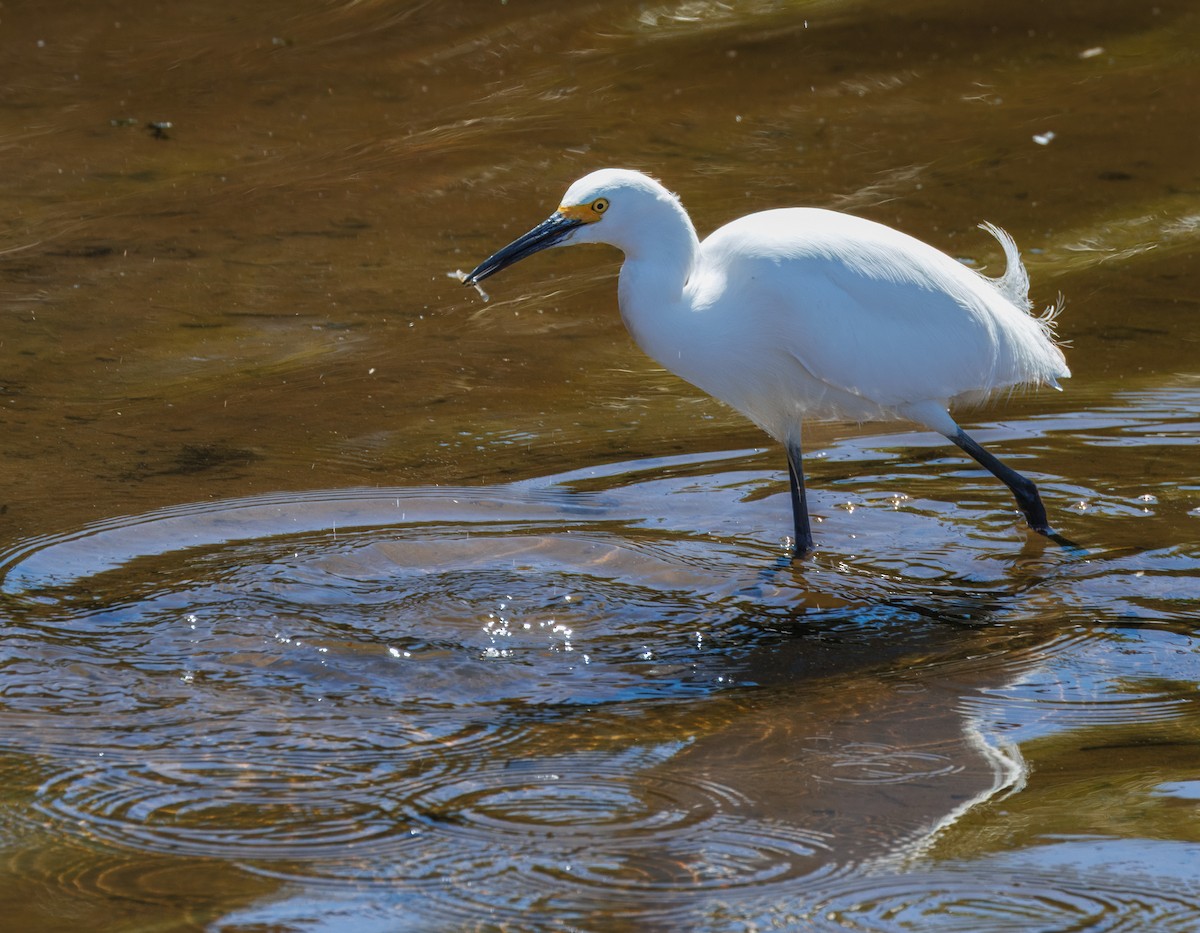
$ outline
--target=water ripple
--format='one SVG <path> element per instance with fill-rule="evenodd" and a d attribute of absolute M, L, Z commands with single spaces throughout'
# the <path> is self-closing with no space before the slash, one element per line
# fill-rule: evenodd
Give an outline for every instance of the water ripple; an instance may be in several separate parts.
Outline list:
<path fill-rule="evenodd" d="M 37 789 L 34 809 L 89 840 L 178 856 L 213 856 L 253 858 L 311 857 L 323 851 L 367 845 L 402 831 L 387 799 L 367 790 L 370 776 L 350 775 L 334 765 L 299 769 L 293 759 L 285 769 L 270 761 L 261 766 L 229 761 L 98 761 L 54 775 Z"/>
<path fill-rule="evenodd" d="M 806 917 L 815 930 L 848 930 L 863 933 L 893 933 L 897 931 L 957 931 L 961 933 L 1008 933 L 1013 930 L 1085 930 L 1101 933 L 1131 933 L 1148 930 L 1182 933 L 1195 929 L 1195 919 L 1200 908 L 1200 891 L 1194 882 L 1181 891 L 1177 886 L 1162 887 L 1151 877 L 1116 873 L 1084 874 L 1070 867 L 1055 869 L 1006 864 L 1004 858 L 988 868 L 975 864 L 919 870 L 898 877 L 871 872 L 834 879 L 819 893 Z"/>
<path fill-rule="evenodd" d="M 1078 728 L 1102 744 L 1101 728 L 1154 727 L 1190 715 L 1191 635 L 1157 622 L 1097 625 L 1085 612 L 1093 593 L 1118 588 L 1146 614 L 1190 600 L 1189 559 L 1180 547 L 1075 558 L 1034 543 L 1024 554 L 1004 554 L 970 535 L 949 541 L 933 507 L 909 508 L 865 495 L 853 527 L 882 536 L 860 553 L 834 548 L 801 565 L 783 566 L 763 550 L 787 488 L 771 473 L 684 457 L 591 470 L 494 489 L 349 490 L 206 503 L 105 522 L 70 534 L 24 542 L 0 558 L 5 629 L 0 715 L 9 749 L 38 773 L 16 836 L 52 833 L 69 847 L 240 871 L 248 887 L 299 889 L 387 904 L 422 898 L 421 917 L 467 929 L 484 917 L 518 928 L 530 911 L 587 929 L 620 897 L 641 929 L 733 929 L 732 921 L 806 929 L 999 929 L 1040 912 L 1060 923 L 1119 923 L 1129 907 L 1122 894 L 1096 900 L 1029 867 L 1006 868 L 1013 885 L 991 889 L 986 871 L 855 865 L 882 852 L 918 852 L 925 837 L 960 839 L 964 815 L 1019 787 L 1026 774 L 1017 744 Z M 923 553 L 879 546 L 914 529 L 930 531 Z M 105 876 L 124 880 L 127 863 L 105 857 Z M 144 881 L 150 901 L 175 869 Z M 1168 930 L 1176 917 L 1165 900 L 1157 916 Z M 722 525 L 735 510 L 748 527 Z"/>

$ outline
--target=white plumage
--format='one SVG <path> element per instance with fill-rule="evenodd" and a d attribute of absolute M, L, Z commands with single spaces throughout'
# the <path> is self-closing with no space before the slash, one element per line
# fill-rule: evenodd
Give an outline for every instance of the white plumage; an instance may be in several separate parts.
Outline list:
<path fill-rule="evenodd" d="M 800 428 L 805 418 L 863 421 L 902 417 L 943 433 L 1008 485 L 1033 529 L 1052 536 L 1036 487 L 983 450 L 949 416 L 951 405 L 980 402 L 995 391 L 1030 385 L 1053 386 L 1070 374 L 1052 331 L 1056 307 L 1039 317 L 1029 314 L 1028 278 L 1012 239 L 999 228 L 984 224 L 1004 248 L 1008 268 L 1000 279 L 986 278 L 931 246 L 884 225 L 842 213 L 812 208 L 773 209 L 733 220 L 701 242 L 679 200 L 655 180 L 635 171 L 605 168 L 571 185 L 559 209 L 547 220 L 482 263 L 463 280 L 472 285 L 516 261 L 549 246 L 593 242 L 614 245 L 626 254 L 618 282 L 621 318 L 640 347 L 663 366 L 746 415 L 788 449 L 798 554 L 812 548 L 800 460 Z"/>

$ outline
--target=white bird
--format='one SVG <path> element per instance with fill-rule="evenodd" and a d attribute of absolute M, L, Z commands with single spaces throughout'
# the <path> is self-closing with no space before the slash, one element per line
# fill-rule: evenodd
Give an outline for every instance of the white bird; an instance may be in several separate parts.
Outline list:
<path fill-rule="evenodd" d="M 471 286 L 531 254 L 552 246 L 602 242 L 624 251 L 618 289 L 621 317 L 637 344 L 662 366 L 739 411 L 786 447 L 789 469 L 796 555 L 813 549 L 802 470 L 801 425 L 804 419 L 863 421 L 902 418 L 940 432 L 1008 486 L 1032 530 L 1056 539 L 1035 484 L 994 457 L 961 429 L 948 412 L 954 404 L 980 402 L 996 391 L 1029 385 L 1059 387 L 1057 380 L 1071 375 L 1052 331 L 1059 305 L 1038 316 L 1031 314 L 1028 278 L 1013 240 L 996 226 L 982 224 L 1002 245 L 1008 265 L 1002 278 L 987 278 L 924 242 L 884 225 L 843 213 L 813 208 L 771 209 L 732 221 L 701 242 L 679 199 L 654 179 L 633 170 L 601 169 L 575 182 L 549 218 L 481 263 L 461 280 Z"/>

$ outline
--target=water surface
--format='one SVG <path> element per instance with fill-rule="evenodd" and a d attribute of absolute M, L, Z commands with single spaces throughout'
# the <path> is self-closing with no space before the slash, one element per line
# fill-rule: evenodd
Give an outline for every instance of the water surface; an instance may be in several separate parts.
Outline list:
<path fill-rule="evenodd" d="M 15 930 L 1192 930 L 1200 924 L 1196 619 L 1200 613 L 1198 306 L 1197 17 L 1190 4 L 772 3 L 330 4 L 40 5 L 3 14 L 9 65 L 1 96 L 6 177 L 0 253 L 0 759 L 0 901 Z M 632 346 L 615 311 L 616 255 L 599 248 L 545 254 L 489 282 L 490 303 L 449 279 L 547 214 L 572 179 L 604 164 L 646 169 L 680 193 L 702 232 L 748 211 L 798 203 L 834 207 L 893 224 L 991 272 L 1003 259 L 977 222 L 1001 223 L 1024 249 L 1039 304 L 1067 298 L 1061 328 L 1074 376 L 1060 393 L 1023 394 L 962 417 L 974 435 L 1039 483 L 1055 525 L 1084 550 L 1065 550 L 1025 532 L 1006 490 L 937 437 L 902 425 L 813 425 L 806 437 L 817 555 L 791 567 L 779 560 L 790 524 L 782 453 L 739 417 L 658 369 Z"/>

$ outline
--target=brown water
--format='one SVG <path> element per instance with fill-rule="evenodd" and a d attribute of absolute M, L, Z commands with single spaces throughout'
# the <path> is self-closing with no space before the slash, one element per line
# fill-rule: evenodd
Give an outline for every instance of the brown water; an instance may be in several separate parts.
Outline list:
<path fill-rule="evenodd" d="M 961 4 L 952 2 L 396 3 L 49 3 L 2 6 L 0 266 L 0 902 L 8 929 L 125 931 L 508 930 L 1194 930 L 1200 927 L 1200 641 L 1200 420 L 1200 18 L 1191 2 Z M 632 346 L 615 311 L 616 254 L 598 249 L 547 253 L 489 282 L 490 304 L 448 279 L 548 214 L 572 179 L 604 164 L 647 169 L 680 193 L 702 232 L 750 210 L 801 203 L 837 207 L 901 227 L 978 266 L 1002 262 L 979 220 L 1003 224 L 1024 248 L 1039 303 L 1067 296 L 1061 328 L 1074 374 L 1063 393 L 1027 395 L 966 417 L 975 435 L 1039 481 L 1055 524 L 1087 552 L 1063 551 L 1023 531 L 1006 490 L 934 436 L 895 426 L 815 425 L 807 433 L 817 556 L 787 569 L 776 566 L 790 522 L 782 454 L 739 417 L 657 369 Z"/>

